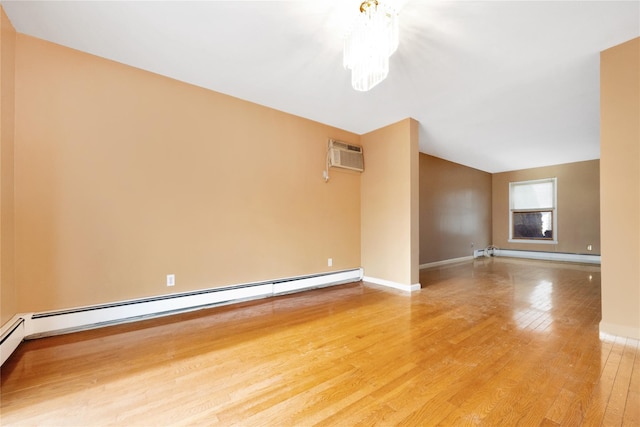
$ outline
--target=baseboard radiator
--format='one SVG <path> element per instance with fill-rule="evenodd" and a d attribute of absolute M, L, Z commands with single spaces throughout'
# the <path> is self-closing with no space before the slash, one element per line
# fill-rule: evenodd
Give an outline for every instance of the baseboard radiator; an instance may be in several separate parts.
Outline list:
<path fill-rule="evenodd" d="M 601 255 L 596 255 L 550 252 L 500 249 L 494 246 L 490 246 L 484 249 L 475 249 L 472 256 L 468 256 L 421 264 L 420 269 L 429 268 L 470 261 L 474 259 L 486 257 L 508 257 L 528 259 L 569 262 L 596 264 L 601 264 Z"/>
<path fill-rule="evenodd" d="M 573 253 L 551 252 L 501 249 L 491 246 L 485 249 L 474 250 L 473 258 L 494 256 L 499 257 L 508 257 L 529 259 L 555 261 L 597 264 L 601 263 L 601 255 L 577 254 Z"/>
<path fill-rule="evenodd" d="M 2 339 L 0 350 L 2 364 L 24 339 L 32 339 L 129 322 L 251 300 L 270 297 L 312 289 L 343 284 L 362 280 L 364 270 L 360 268 L 327 273 L 287 278 L 269 281 L 243 284 L 182 293 L 89 306 L 70 309 L 36 313 L 25 313 L 18 315 L 4 326 L 0 332 Z"/>
<path fill-rule="evenodd" d="M 25 322 L 24 318 L 17 316 L 7 323 L 7 328 L 3 330 L 0 336 L 0 365 L 2 365 L 15 350 L 25 337 L 24 330 L 24 326 Z"/>

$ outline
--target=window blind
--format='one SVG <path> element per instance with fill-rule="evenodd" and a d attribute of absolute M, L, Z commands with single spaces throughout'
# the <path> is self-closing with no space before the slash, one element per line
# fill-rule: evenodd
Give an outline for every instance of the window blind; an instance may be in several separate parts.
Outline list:
<path fill-rule="evenodd" d="M 512 209 L 550 209 L 554 208 L 554 188 L 553 181 L 548 181 L 544 182 L 540 182 L 516 184 L 512 184 L 511 195 Z"/>

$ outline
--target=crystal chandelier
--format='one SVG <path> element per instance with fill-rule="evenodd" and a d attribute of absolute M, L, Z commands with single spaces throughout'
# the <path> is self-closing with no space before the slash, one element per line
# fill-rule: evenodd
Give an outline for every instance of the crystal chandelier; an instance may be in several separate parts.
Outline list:
<path fill-rule="evenodd" d="M 360 12 L 344 43 L 344 67 L 350 69 L 352 73 L 352 85 L 355 90 L 362 91 L 368 91 L 387 77 L 389 69 L 389 58 L 396 50 L 398 46 L 398 15 L 396 11 L 385 5 L 381 4 L 376 0 L 364 0 L 360 6 Z"/>

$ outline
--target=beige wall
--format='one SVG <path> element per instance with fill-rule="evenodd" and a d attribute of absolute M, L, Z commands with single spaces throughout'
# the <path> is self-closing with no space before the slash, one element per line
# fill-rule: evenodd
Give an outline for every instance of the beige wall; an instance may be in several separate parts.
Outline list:
<path fill-rule="evenodd" d="M 418 284 L 419 265 L 418 252 L 419 248 L 418 221 L 419 198 L 418 155 L 418 123 L 412 119 L 407 119 L 400 122 L 366 134 L 361 137 L 365 159 L 365 171 L 362 175 L 361 204 L 362 244 L 361 242 L 362 264 L 366 276 L 403 285 Z"/>
<path fill-rule="evenodd" d="M 640 37 L 601 52 L 601 182 L 602 286 L 602 321 L 600 327 L 604 332 L 640 339 Z"/>
<path fill-rule="evenodd" d="M 328 136 L 356 144 L 361 137 L 344 131 L 26 36 L 18 33 L 16 54 L 15 189 L 16 231 L 16 279 L 19 284 L 19 311 L 49 310 L 263 280 L 360 267 L 360 174 L 334 170 L 328 184 L 322 178 Z M 165 276 L 176 274 L 176 287 L 166 288 Z M 326 267 L 328 257 L 333 258 L 333 268 Z"/>
<path fill-rule="evenodd" d="M 491 242 L 491 203 L 492 179 L 489 173 L 420 153 L 420 219 L 419 223 L 420 233 L 420 264 L 471 256 L 474 249 L 486 248 Z"/>
<path fill-rule="evenodd" d="M 0 92 L 1 96 L 0 115 L 0 300 L 0 326 L 6 322 L 18 312 L 16 284 L 14 278 L 15 267 L 14 260 L 14 122 L 15 118 L 14 109 L 14 89 L 15 46 L 16 32 L 5 14 L 4 10 L 0 5 Z"/>
<path fill-rule="evenodd" d="M 492 187 L 493 245 L 503 249 L 510 249 L 585 254 L 600 254 L 600 201 L 599 160 L 572 163 L 493 174 L 492 179 Z M 557 213 L 558 217 L 557 244 L 509 243 L 509 182 L 532 180 L 557 177 Z M 588 244 L 592 245 L 592 251 L 587 250 Z"/>

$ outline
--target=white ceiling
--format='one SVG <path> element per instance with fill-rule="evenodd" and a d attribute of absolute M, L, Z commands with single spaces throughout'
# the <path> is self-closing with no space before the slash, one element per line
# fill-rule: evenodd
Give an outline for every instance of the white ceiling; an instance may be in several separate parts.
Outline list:
<path fill-rule="evenodd" d="M 395 0 L 403 3 L 400 15 L 400 47 L 391 58 L 389 77 L 368 93 L 355 92 L 350 85 L 350 73 L 342 68 L 342 42 L 349 14 L 357 11 L 359 0 L 162 2 L 148 1 L 1 1 L 17 31 L 360 134 L 365 133 L 411 116 L 420 122 L 420 151 L 489 172 L 496 172 L 599 158 L 599 52 L 640 35 L 640 1 L 477 1 Z"/>

